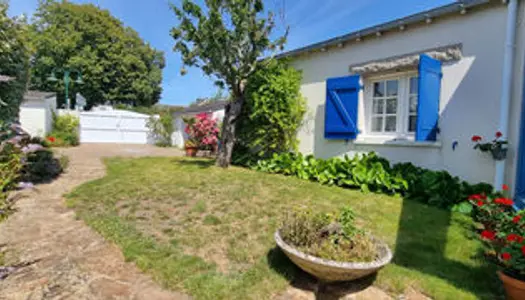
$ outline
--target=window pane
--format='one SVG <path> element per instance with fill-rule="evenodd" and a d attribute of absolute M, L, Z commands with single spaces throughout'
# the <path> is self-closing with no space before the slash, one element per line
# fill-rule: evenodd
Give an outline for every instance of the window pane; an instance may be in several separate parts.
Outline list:
<path fill-rule="evenodd" d="M 387 116 L 386 118 L 385 131 L 388 132 L 395 132 L 396 130 L 396 125 L 397 121 L 396 120 L 396 116 Z"/>
<path fill-rule="evenodd" d="M 410 79 L 410 94 L 418 94 L 418 77 L 413 77 L 411 78 Z"/>
<path fill-rule="evenodd" d="M 417 113 L 418 97 L 416 96 L 411 96 L 410 99 L 409 108 L 409 112 L 412 113 Z"/>
<path fill-rule="evenodd" d="M 385 95 L 385 83 L 383 82 L 377 82 L 375 83 L 374 84 L 374 97 L 381 97 Z"/>
<path fill-rule="evenodd" d="M 410 116 L 409 119 L 409 132 L 414 132 L 416 131 L 417 117 L 418 116 Z"/>
<path fill-rule="evenodd" d="M 395 114 L 397 111 L 397 98 L 392 98 L 394 99 L 387 99 L 387 106 L 386 113 L 389 114 Z"/>
<path fill-rule="evenodd" d="M 375 132 L 381 132 L 383 129 L 383 117 L 373 117 L 372 120 L 372 131 Z"/>
<path fill-rule="evenodd" d="M 398 81 L 396 80 L 389 80 L 391 81 L 387 81 L 387 96 L 397 96 L 398 94 Z"/>
<path fill-rule="evenodd" d="M 376 114 L 383 114 L 384 110 L 384 100 L 378 99 L 374 99 L 373 102 L 373 113 Z"/>

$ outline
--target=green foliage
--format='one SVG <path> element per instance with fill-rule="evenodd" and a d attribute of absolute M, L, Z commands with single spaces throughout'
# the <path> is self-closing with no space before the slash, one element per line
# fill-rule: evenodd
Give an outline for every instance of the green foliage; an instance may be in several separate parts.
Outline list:
<path fill-rule="evenodd" d="M 335 214 L 315 213 L 308 209 L 303 209 L 295 211 L 286 217 L 279 231 L 283 240 L 287 243 L 298 248 L 301 251 L 321 258 L 343 262 L 369 262 L 374 260 L 377 256 L 377 250 L 375 245 L 371 239 L 361 230 L 355 225 L 355 215 L 353 211 L 350 207 L 346 207 Z"/>
<path fill-rule="evenodd" d="M 270 159 L 258 161 L 252 168 L 261 171 L 298 177 L 305 180 L 317 181 L 322 184 L 351 188 L 358 188 L 365 192 L 401 193 L 405 198 L 413 199 L 427 204 L 444 208 L 449 208 L 468 199 L 469 195 L 482 193 L 490 194 L 494 191 L 491 185 L 484 183 L 472 185 L 452 176 L 447 171 L 434 171 L 414 166 L 410 163 L 397 164 L 393 166 L 385 159 L 378 156 L 374 152 L 367 154 L 341 158 L 333 158 L 325 160 L 293 153 L 274 154 Z"/>
<path fill-rule="evenodd" d="M 147 127 L 149 128 L 152 133 L 155 140 L 155 144 L 160 147 L 172 147 L 172 135 L 175 129 L 173 123 L 174 122 L 172 114 L 170 111 L 166 111 L 156 115 L 150 116 L 147 123 Z"/>
<path fill-rule="evenodd" d="M 394 164 L 393 171 L 408 181 L 408 188 L 404 193 L 406 197 L 432 205 L 445 208 L 449 208 L 468 199 L 469 195 L 483 193 L 487 195 L 493 193 L 493 188 L 490 184 L 482 183 L 472 185 L 453 176 L 445 171 L 435 171 L 417 167 L 410 163 Z M 463 206 L 462 210 L 467 209 Z"/>
<path fill-rule="evenodd" d="M 0 82 L 0 121 L 9 122 L 18 118 L 19 111 L 19 107 L 23 99 L 29 77 L 29 63 L 30 53 L 27 41 L 27 27 L 23 20 L 12 19 L 7 16 L 7 11 L 8 7 L 7 3 L 0 1 L 0 74 L 12 78 L 9 82 Z"/>
<path fill-rule="evenodd" d="M 112 103 L 124 103 L 134 106 L 150 106 L 158 102 L 161 92 L 162 70 L 165 64 L 163 53 L 154 49 L 140 38 L 137 32 L 129 27 L 125 27 L 122 22 L 111 15 L 107 10 L 103 10 L 92 4 L 77 4 L 67 1 L 44 0 L 40 2 L 40 6 L 34 15 L 34 21 L 31 28 L 31 41 L 35 52 L 32 68 L 32 87 L 39 90 L 50 91 L 57 91 L 59 105 L 64 105 L 64 85 L 62 81 L 55 83 L 46 80 L 54 67 L 66 67 L 78 69 L 82 72 L 84 84 L 78 85 L 73 82 L 70 86 L 70 96 L 79 92 L 87 99 L 87 108 L 108 101 Z M 63 74 L 57 73 L 58 78 Z"/>
<path fill-rule="evenodd" d="M 302 179 L 317 181 L 322 184 L 333 185 L 352 188 L 359 188 L 365 192 L 369 191 L 390 193 L 401 192 L 407 188 L 407 182 L 400 176 L 393 174 L 388 161 L 378 156 L 374 153 L 366 154 L 359 156 L 339 158 L 332 158 L 327 160 L 317 159 L 310 155 L 305 157 L 301 154 L 286 153 L 282 154 L 274 154 L 272 158 L 267 160 L 260 160 L 254 168 L 260 171 L 296 176 Z"/>
<path fill-rule="evenodd" d="M 248 149 L 249 153 L 254 155 L 258 158 L 266 158 L 273 154 L 297 150 L 298 143 L 297 132 L 306 111 L 306 103 L 300 92 L 301 73 L 282 61 L 273 61 L 266 66 L 260 69 L 251 76 L 246 87 L 246 98 L 241 118 L 237 125 L 238 136 L 237 140 L 239 144 L 235 150 Z"/>
<path fill-rule="evenodd" d="M 243 94 L 241 83 L 249 78 L 257 69 L 262 62 L 258 59 L 269 50 L 273 50 L 284 45 L 285 37 L 270 41 L 270 35 L 275 26 L 272 13 L 264 17 L 264 6 L 262 0 L 216 0 L 206 1 L 206 10 L 191 0 L 183 0 L 180 7 L 171 5 L 180 23 L 170 31 L 176 43 L 174 49 L 181 53 L 183 63 L 188 66 L 195 66 L 201 68 L 205 74 L 212 76 L 217 79 L 217 84 L 221 87 L 228 86 L 235 98 Z M 183 68 L 182 73 L 186 73 Z"/>
<path fill-rule="evenodd" d="M 61 115 L 53 114 L 53 127 L 52 131 L 48 134 L 47 141 L 51 146 L 56 147 L 63 147 L 78 146 L 80 142 L 79 131 L 80 119 L 76 116 L 71 114 L 67 114 Z"/>
<path fill-rule="evenodd" d="M 159 114 L 167 112 L 173 113 L 181 111 L 184 109 L 182 106 L 160 105 L 158 104 L 151 106 L 134 106 L 118 103 L 120 104 L 113 105 L 115 109 L 132 111 L 135 112 L 143 114 L 152 115 Z"/>
<path fill-rule="evenodd" d="M 14 202 L 12 197 L 10 197 L 10 191 L 16 188 L 20 176 L 20 172 L 23 166 L 22 163 L 22 152 L 12 144 L 2 143 L 0 150 L 0 222 L 7 218 L 11 214 L 14 212 Z"/>

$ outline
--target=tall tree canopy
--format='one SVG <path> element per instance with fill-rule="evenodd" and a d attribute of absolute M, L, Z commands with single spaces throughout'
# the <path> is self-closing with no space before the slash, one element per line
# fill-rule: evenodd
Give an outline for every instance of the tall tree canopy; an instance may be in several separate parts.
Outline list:
<path fill-rule="evenodd" d="M 222 131 L 221 144 L 217 159 L 217 164 L 222 167 L 229 167 L 236 136 L 235 131 L 235 125 L 241 113 L 245 98 L 246 82 L 250 76 L 269 60 L 261 60 L 262 56 L 268 52 L 283 46 L 287 35 L 272 41 L 270 36 L 275 26 L 274 18 L 272 13 L 265 14 L 263 0 L 206 0 L 206 9 L 202 8 L 191 0 L 183 0 L 181 7 L 172 6 L 174 11 L 180 22 L 178 26 L 172 29 L 171 33 L 176 42 L 175 49 L 181 53 L 184 65 L 200 67 L 204 73 L 217 79 L 216 85 L 228 87 L 233 98 L 226 108 Z"/>
<path fill-rule="evenodd" d="M 27 26 L 23 20 L 14 19 L 7 17 L 7 12 L 8 4 L 0 2 L 0 75 L 3 75 L 0 81 L 0 122 L 7 122 L 12 121 L 18 118 L 19 108 L 21 102 L 24 94 L 29 76 L 29 61 L 30 53 L 27 44 Z"/>
<path fill-rule="evenodd" d="M 75 68 L 82 72 L 84 84 L 80 85 L 72 84 L 70 96 L 80 91 L 87 100 L 88 107 L 105 102 L 130 104 L 136 106 L 149 106 L 158 102 L 161 94 L 162 69 L 165 65 L 164 54 L 143 41 L 136 32 L 114 17 L 107 11 L 90 4 L 79 5 L 66 1 L 42 0 L 35 15 L 31 29 L 31 39 L 35 53 L 32 68 L 32 86 L 37 89 L 58 92 L 59 103 L 64 104 L 63 82 L 50 82 L 46 80 L 54 67 Z M 63 75 L 58 72 L 57 77 Z"/>

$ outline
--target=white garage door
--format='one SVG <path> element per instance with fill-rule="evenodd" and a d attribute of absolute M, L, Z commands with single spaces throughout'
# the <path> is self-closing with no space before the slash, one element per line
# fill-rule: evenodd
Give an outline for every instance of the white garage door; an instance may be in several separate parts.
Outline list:
<path fill-rule="evenodd" d="M 110 111 L 105 111 L 85 112 L 80 114 L 80 135 L 81 143 L 112 143 L 135 144 L 146 144 L 151 143 L 151 139 L 150 132 L 146 125 L 150 116 L 129 111 L 121 110 L 112 110 Z"/>

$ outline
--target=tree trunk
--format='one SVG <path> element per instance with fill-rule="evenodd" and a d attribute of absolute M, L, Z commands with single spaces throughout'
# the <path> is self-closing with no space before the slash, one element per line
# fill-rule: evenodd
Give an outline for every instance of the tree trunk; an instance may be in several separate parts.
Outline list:
<path fill-rule="evenodd" d="M 233 101 L 227 104 L 225 108 L 225 114 L 222 126 L 222 130 L 221 143 L 217 156 L 216 165 L 223 168 L 227 168 L 231 163 L 231 157 L 232 155 L 236 137 L 236 122 L 238 118 L 241 113 L 244 101 L 244 97 L 238 97 Z"/>

